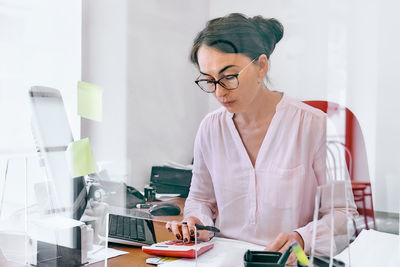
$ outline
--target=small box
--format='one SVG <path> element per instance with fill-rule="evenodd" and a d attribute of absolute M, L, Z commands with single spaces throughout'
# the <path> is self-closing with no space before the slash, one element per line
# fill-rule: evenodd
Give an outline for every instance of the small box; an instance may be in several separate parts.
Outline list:
<path fill-rule="evenodd" d="M 285 265 L 286 261 L 282 263 L 278 263 L 278 262 L 282 255 L 283 254 L 279 252 L 263 251 L 251 251 L 249 250 L 245 253 L 244 258 L 244 266 L 247 267 L 285 267 Z"/>

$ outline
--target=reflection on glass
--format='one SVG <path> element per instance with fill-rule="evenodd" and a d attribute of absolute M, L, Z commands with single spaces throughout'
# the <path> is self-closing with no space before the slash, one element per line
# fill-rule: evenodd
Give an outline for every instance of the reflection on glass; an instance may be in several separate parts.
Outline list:
<path fill-rule="evenodd" d="M 352 194 L 351 185 L 349 181 L 331 181 L 330 183 L 318 187 L 316 192 L 314 218 L 313 229 L 313 235 L 311 247 L 311 263 L 314 256 L 324 256 L 333 261 L 333 257 L 348 247 L 355 232 L 354 219 L 357 213 Z"/>

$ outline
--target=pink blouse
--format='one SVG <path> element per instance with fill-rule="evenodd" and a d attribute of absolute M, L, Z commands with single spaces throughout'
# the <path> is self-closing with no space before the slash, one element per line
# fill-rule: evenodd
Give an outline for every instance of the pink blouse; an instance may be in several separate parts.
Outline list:
<path fill-rule="evenodd" d="M 189 195 L 185 203 L 184 216 L 196 216 L 206 225 L 214 225 L 221 230 L 220 236 L 241 240 L 265 246 L 277 237 L 278 233 L 297 231 L 303 238 L 305 245 L 305 251 L 309 253 L 312 234 L 312 225 L 316 187 L 326 183 L 326 116 L 323 112 L 294 99 L 288 97 L 284 94 L 277 106 L 276 111 L 259 151 L 254 168 L 232 119 L 233 115 L 223 107 L 207 115 L 202 121 L 197 134 L 194 147 L 194 162 L 192 182 Z M 330 232 L 328 227 L 318 235 L 324 236 Z M 344 204 L 334 211 L 343 212 Z"/>

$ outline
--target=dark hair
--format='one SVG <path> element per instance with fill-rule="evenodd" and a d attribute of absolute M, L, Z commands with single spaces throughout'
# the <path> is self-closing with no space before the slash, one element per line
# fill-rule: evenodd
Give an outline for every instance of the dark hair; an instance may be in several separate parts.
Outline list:
<path fill-rule="evenodd" d="M 243 54 L 252 59 L 264 54 L 269 58 L 274 49 L 276 44 L 281 40 L 284 30 L 282 24 L 274 18 L 266 19 L 261 16 L 256 16 L 251 18 L 239 13 L 233 13 L 226 16 L 210 20 L 202 31 L 198 33 L 194 41 L 191 54 L 191 60 L 194 64 L 198 65 L 197 53 L 201 45 L 205 45 L 213 47 L 225 53 L 238 53 Z"/>

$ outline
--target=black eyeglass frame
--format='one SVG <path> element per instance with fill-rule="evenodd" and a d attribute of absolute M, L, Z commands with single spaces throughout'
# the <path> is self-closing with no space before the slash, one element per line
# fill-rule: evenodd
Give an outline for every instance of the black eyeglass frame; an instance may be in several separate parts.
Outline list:
<path fill-rule="evenodd" d="M 238 77 L 240 73 L 236 73 L 238 74 L 227 75 L 222 77 L 216 81 L 213 81 L 208 79 L 204 79 L 196 80 L 195 82 L 204 92 L 208 93 L 212 93 L 216 91 L 216 85 L 219 84 L 224 88 L 228 90 L 232 90 L 237 89 L 239 85 L 239 81 Z M 221 80 L 226 78 L 228 77 L 235 77 L 237 80 L 237 86 L 233 88 L 227 88 L 224 84 L 220 82 Z M 199 83 L 204 81 L 211 82 L 214 84 L 214 90 L 212 91 L 207 90 L 200 86 Z"/>
<path fill-rule="evenodd" d="M 224 76 L 219 79 L 215 81 L 214 81 L 207 79 L 199 79 L 194 81 L 200 88 L 202 90 L 207 93 L 214 93 L 216 90 L 216 85 L 219 84 L 224 88 L 228 90 L 234 90 L 238 88 L 240 83 L 238 78 L 239 74 L 258 58 L 259 57 L 256 57 L 249 63 L 244 67 L 237 73 Z M 237 81 L 237 86 L 233 88 L 228 88 L 223 84 L 220 81 L 228 77 L 235 77 Z M 205 89 L 199 85 L 200 84 L 198 83 L 203 81 L 212 82 L 214 85 L 214 90 L 210 91 Z"/>

